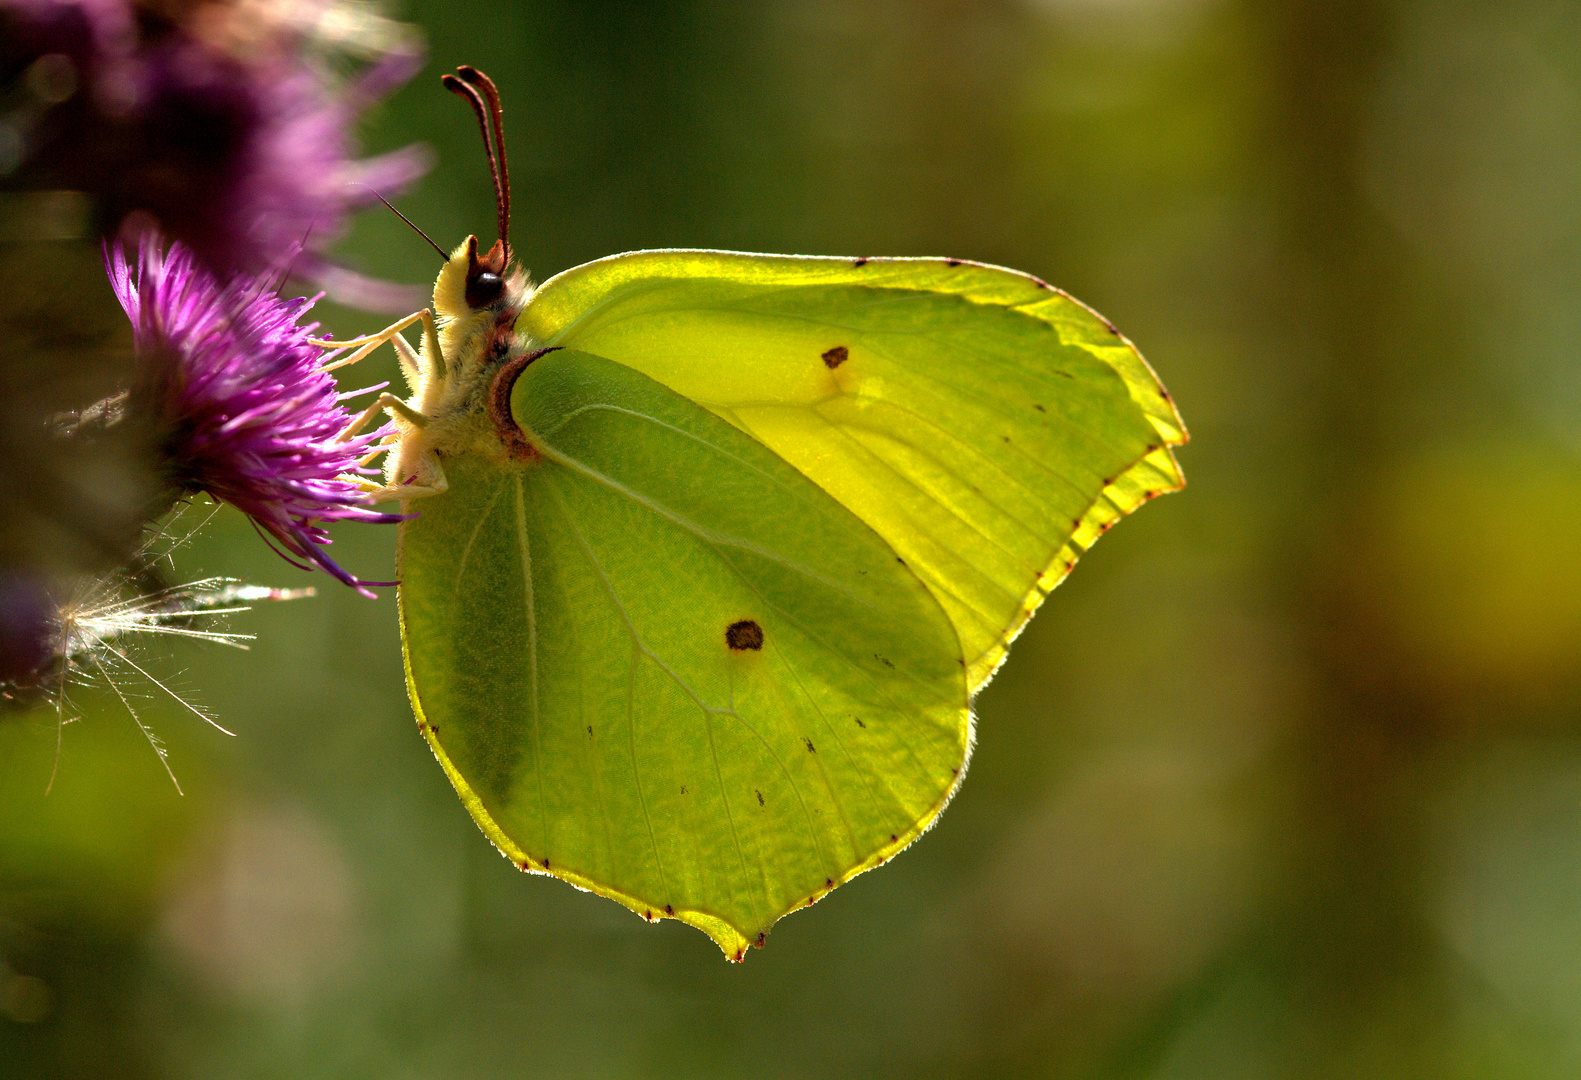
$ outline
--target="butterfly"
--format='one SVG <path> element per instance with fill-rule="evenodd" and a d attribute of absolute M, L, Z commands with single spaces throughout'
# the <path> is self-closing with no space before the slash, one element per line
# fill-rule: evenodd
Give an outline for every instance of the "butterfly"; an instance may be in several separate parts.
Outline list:
<path fill-rule="evenodd" d="M 534 285 L 512 260 L 502 114 L 496 85 L 473 67 L 442 80 L 473 106 L 497 193 L 498 240 L 484 253 L 473 236 L 446 256 L 432 306 L 357 342 L 346 364 L 388 341 L 398 353 L 412 396 L 382 395 L 359 423 L 390 414 L 385 483 L 370 499 L 401 499 L 399 609 L 408 688 L 420 729 L 481 830 L 522 870 L 547 873 L 622 903 L 647 919 L 674 918 L 704 930 L 736 961 L 783 916 L 894 856 L 934 823 L 961 784 L 974 741 L 972 699 L 1003 661 L 1011 642 L 1085 549 L 1127 512 L 1185 483 L 1170 449 L 1188 438 L 1171 398 L 1134 347 L 1099 315 L 1032 275 L 957 259 L 768 256 L 704 250 L 644 250 L 593 261 Z M 421 322 L 420 354 L 400 333 Z"/>

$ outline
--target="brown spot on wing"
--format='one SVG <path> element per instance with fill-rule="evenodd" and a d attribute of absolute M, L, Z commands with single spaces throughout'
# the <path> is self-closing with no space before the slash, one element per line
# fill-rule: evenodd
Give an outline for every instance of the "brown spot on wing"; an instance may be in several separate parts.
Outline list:
<path fill-rule="evenodd" d="M 731 624 L 726 628 L 725 635 L 727 646 L 733 651 L 761 650 L 764 642 L 764 634 L 760 625 L 753 620 L 740 620 Z"/>
<path fill-rule="evenodd" d="M 849 359 L 849 352 L 847 346 L 839 345 L 831 348 L 821 354 L 822 360 L 829 369 L 835 369 Z"/>

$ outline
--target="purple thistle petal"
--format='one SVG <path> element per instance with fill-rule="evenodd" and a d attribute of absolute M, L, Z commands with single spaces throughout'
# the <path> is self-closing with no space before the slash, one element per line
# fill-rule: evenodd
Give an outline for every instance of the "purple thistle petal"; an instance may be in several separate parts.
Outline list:
<path fill-rule="evenodd" d="M 332 542 L 320 523 L 338 520 L 389 523 L 405 520 L 403 515 L 372 510 L 354 474 L 370 472 L 357 463 L 390 428 L 340 438 L 353 415 L 343 407 L 335 380 L 322 369 L 323 351 L 308 340 L 317 324 L 300 322 L 315 302 L 310 299 L 283 300 L 243 277 L 222 285 L 184 245 L 147 234 L 140 241 L 135 274 L 120 246 L 106 249 L 106 269 L 115 292 L 133 325 L 139 375 L 128 396 L 127 415 L 152 430 L 167 485 L 179 493 L 205 492 L 242 510 L 289 561 L 300 560 L 371 596 L 364 585 L 321 550 Z"/>

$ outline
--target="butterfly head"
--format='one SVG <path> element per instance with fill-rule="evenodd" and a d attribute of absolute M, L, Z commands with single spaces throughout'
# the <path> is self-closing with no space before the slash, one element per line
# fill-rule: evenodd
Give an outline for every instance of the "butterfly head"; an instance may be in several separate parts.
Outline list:
<path fill-rule="evenodd" d="M 498 300 L 505 290 L 505 274 L 508 258 L 503 240 L 497 240 L 491 249 L 483 256 L 478 255 L 476 237 L 469 237 L 467 244 L 467 275 L 465 285 L 464 298 L 469 307 L 476 309 L 488 307 Z"/>
<path fill-rule="evenodd" d="M 520 286 L 523 273 L 510 266 L 509 252 L 499 240 L 486 252 L 479 252 L 479 242 L 475 236 L 469 236 L 449 256 L 435 283 L 434 298 L 436 312 L 446 321 L 465 319 L 469 316 L 496 309 L 503 301 L 508 303 Z"/>

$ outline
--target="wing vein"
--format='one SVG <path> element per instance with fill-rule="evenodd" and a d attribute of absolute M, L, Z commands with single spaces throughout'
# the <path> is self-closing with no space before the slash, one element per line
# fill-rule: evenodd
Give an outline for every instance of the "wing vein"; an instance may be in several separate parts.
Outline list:
<path fill-rule="evenodd" d="M 857 858 L 861 857 L 861 844 L 836 789 L 821 761 L 814 752 L 815 761 L 830 799 L 838 813 L 851 844 L 853 853 Z M 799 692 L 830 733 L 849 761 L 850 755 L 823 710 L 807 689 L 799 673 L 792 664 L 785 663 L 784 667 L 791 675 Z M 875 816 L 879 816 L 879 807 L 861 770 L 856 770 L 864 790 L 873 806 Z M 822 854 L 821 844 L 818 850 Z"/>
<path fill-rule="evenodd" d="M 455 591 L 458 595 L 461 591 L 461 582 L 474 545 L 483 528 L 507 485 L 502 483 L 496 490 L 482 513 L 478 516 L 475 524 L 462 548 L 457 564 Z"/>
<path fill-rule="evenodd" d="M 546 443 L 540 443 L 539 448 L 544 457 L 587 479 L 591 480 L 680 527 L 716 549 L 723 547 L 735 548 L 755 555 L 813 583 L 826 587 L 877 615 L 882 615 L 873 604 L 852 593 L 838 582 L 824 577 L 808 567 L 788 560 L 779 554 L 743 538 L 725 535 L 704 527 L 690 518 L 563 453 Z M 658 423 L 640 414 L 631 415 Z"/>
<path fill-rule="evenodd" d="M 521 476 L 514 477 L 515 512 L 528 634 L 529 676 L 529 703 L 536 777 L 538 788 L 543 859 L 548 859 L 548 814 L 543 777 L 540 698 L 536 610 L 530 547 L 525 510 L 525 501 Z"/>
<path fill-rule="evenodd" d="M 558 488 L 551 488 L 558 508 L 577 540 L 582 551 L 616 609 L 633 643 L 634 649 L 652 662 L 672 680 L 702 711 L 706 719 L 713 710 L 673 669 L 647 647 L 597 556 Z M 634 657 L 628 688 L 628 721 L 631 738 L 634 773 L 638 776 L 637 786 L 654 852 L 655 861 L 666 895 L 669 889 L 658 851 L 651 815 L 641 789 L 635 730 L 636 661 Z M 744 876 L 746 870 L 737 836 L 736 846 Z M 732 819 L 733 836 L 736 828 Z"/>

